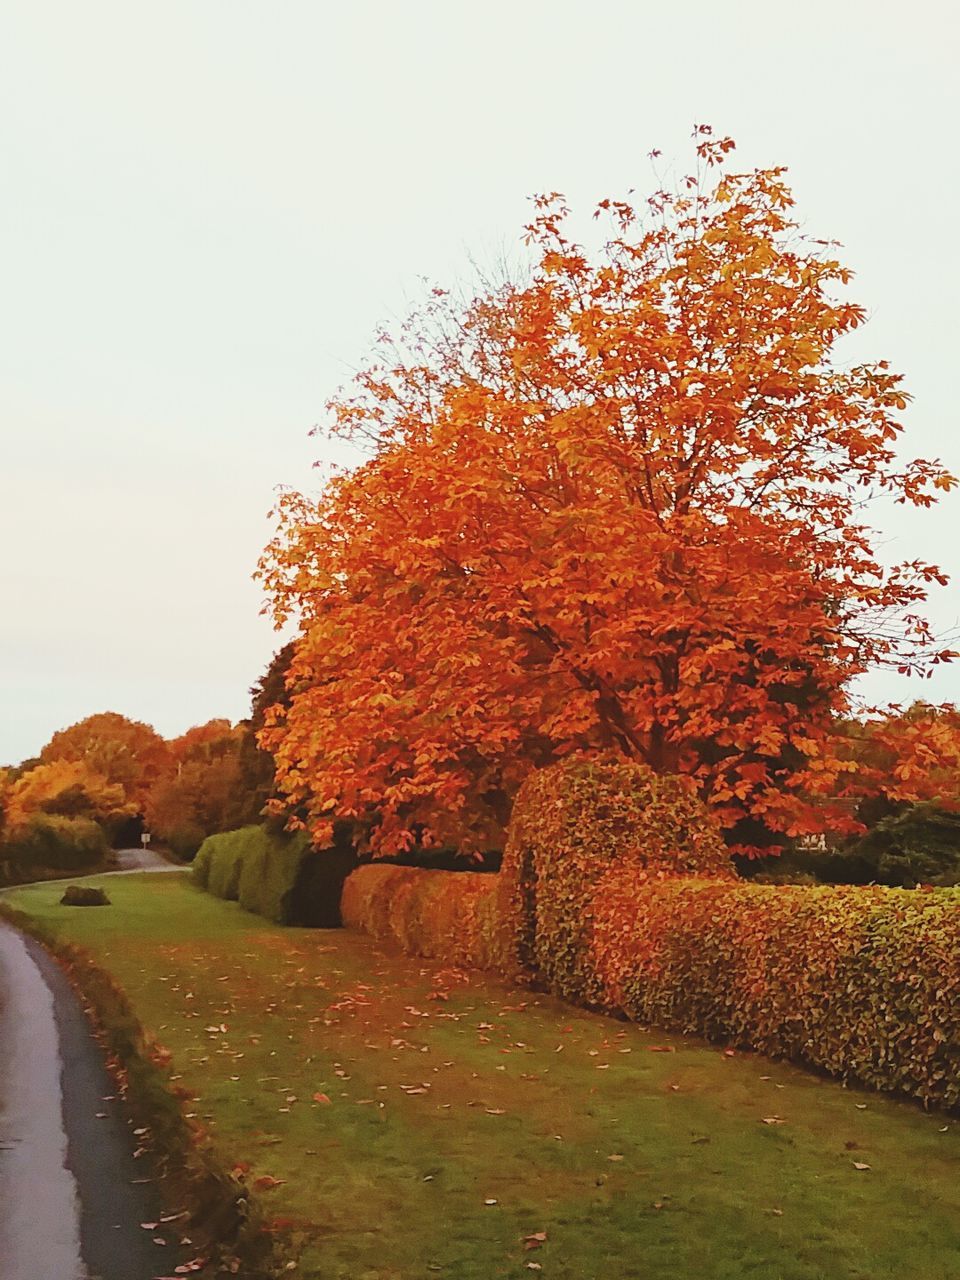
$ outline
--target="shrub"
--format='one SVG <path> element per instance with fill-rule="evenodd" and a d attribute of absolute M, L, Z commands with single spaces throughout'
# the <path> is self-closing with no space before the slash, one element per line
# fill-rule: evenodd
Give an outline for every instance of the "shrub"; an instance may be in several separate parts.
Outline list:
<path fill-rule="evenodd" d="M 191 870 L 191 879 L 200 887 L 206 890 L 209 886 L 209 876 L 213 853 L 210 842 L 212 838 L 207 838 L 200 846 L 193 860 Z"/>
<path fill-rule="evenodd" d="M 309 837 L 304 833 L 270 835 L 260 826 L 248 826 L 228 835 L 242 850 L 242 868 L 239 886 L 239 899 L 241 906 L 276 923 L 286 924 L 291 922 L 293 892 L 300 873 L 301 864 L 310 852 Z"/>
<path fill-rule="evenodd" d="M 60 900 L 60 905 L 77 906 L 89 906 L 110 905 L 110 900 L 103 889 L 88 886 L 70 885 L 66 889 Z"/>
<path fill-rule="evenodd" d="M 307 924 L 331 927 L 340 924 L 340 899 L 343 880 L 356 863 L 350 843 L 330 850 L 313 850 L 305 833 L 276 832 L 258 824 L 208 837 L 199 849 L 193 865 L 193 881 L 218 896 L 238 900 L 241 906 L 278 924 Z"/>
<path fill-rule="evenodd" d="M 229 832 L 207 837 L 197 854 L 198 861 L 205 848 L 209 851 L 204 865 L 206 878 L 205 885 L 209 892 L 220 898 L 234 901 L 238 900 L 244 850 L 244 843 L 235 839 L 239 832 Z"/>
<path fill-rule="evenodd" d="M 920 882 L 938 881 L 947 884 L 955 884 L 960 877 L 960 814 L 929 804 L 917 804 L 885 817 L 850 850 L 851 854 L 864 860 L 871 869 L 871 878 L 890 885 L 911 887 Z"/>
<path fill-rule="evenodd" d="M 342 893 L 346 879 L 358 866 L 357 856 L 351 842 L 347 841 L 325 850 L 309 850 L 301 862 L 298 877 L 292 890 L 289 923 L 311 927 L 332 928 L 342 925 L 341 908 Z"/>
<path fill-rule="evenodd" d="M 40 813 L 36 813 L 4 842 L 1 858 L 23 869 L 36 868 L 54 868 L 64 870 L 78 870 L 95 866 L 105 858 L 109 850 L 102 828 L 91 819 Z"/>
<path fill-rule="evenodd" d="M 501 910 L 511 936 L 512 964 L 543 980 L 558 995 L 592 1004 L 602 1003 L 605 995 L 592 967 L 591 946 L 593 884 L 613 865 L 630 866 L 639 881 L 695 874 L 731 878 L 735 875 L 726 847 L 708 812 L 684 780 L 672 775 L 658 775 L 644 765 L 611 757 L 574 757 L 530 775 L 519 791 L 512 814 L 500 881 Z"/>
<path fill-rule="evenodd" d="M 697 879 L 653 883 L 634 867 L 611 869 L 593 885 L 593 959 L 606 1002 L 634 1019 L 729 1042 L 774 1056 L 785 1056 L 883 1090 L 894 1090 L 947 1106 L 960 1105 L 960 893 L 948 890 L 927 893 L 878 887 L 770 886 Z"/>
<path fill-rule="evenodd" d="M 360 867 L 349 876 L 344 885 L 341 908 L 344 924 L 363 930 L 381 940 L 394 942 L 412 954 L 441 959 L 444 963 L 510 972 L 512 961 L 498 897 L 498 876 L 474 872 L 446 872 L 377 864 Z"/>

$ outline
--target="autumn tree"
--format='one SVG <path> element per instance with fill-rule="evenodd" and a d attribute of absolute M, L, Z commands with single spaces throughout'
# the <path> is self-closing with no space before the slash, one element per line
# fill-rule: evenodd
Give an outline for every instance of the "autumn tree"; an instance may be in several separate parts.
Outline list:
<path fill-rule="evenodd" d="M 260 738 L 276 759 L 279 786 L 291 804 L 304 805 L 318 843 L 327 841 L 332 818 L 376 814 L 371 844 L 384 852 L 433 838 L 478 848 L 497 840 L 519 783 L 529 770 L 576 751 L 610 750 L 692 779 L 738 847 L 819 828 L 845 762 L 834 744 L 834 718 L 845 711 L 850 678 L 879 663 L 914 671 L 943 658 L 917 611 L 940 570 L 921 561 L 883 567 L 863 507 L 878 492 L 924 507 L 954 483 L 936 462 L 897 460 L 906 392 L 885 361 L 844 366 L 837 347 L 866 314 L 844 291 L 850 277 L 831 243 L 801 235 L 783 169 L 730 172 L 732 141 L 696 131 L 696 171 L 675 192 L 657 190 L 641 207 L 605 199 L 595 212 L 610 225 L 605 242 L 590 250 L 575 242 L 562 196 L 539 197 L 526 235 L 533 257 L 527 280 L 489 285 L 463 304 L 439 290 L 397 335 L 381 334 L 376 357 L 330 406 L 334 431 L 368 449 L 367 461 L 332 480 L 318 500 L 288 492 L 279 501 L 279 532 L 260 566 L 278 622 L 300 623 L 288 683 L 297 691 Z M 841 805 L 828 819 L 850 821 Z"/>
<path fill-rule="evenodd" d="M 84 817 L 99 821 L 118 818 L 131 811 L 120 784 L 112 783 L 89 767 L 84 761 L 56 760 L 38 764 L 17 778 L 7 789 L 4 807 L 7 828 L 15 830 L 36 813 L 44 812 L 65 817 Z"/>
<path fill-rule="evenodd" d="M 97 713 L 55 734 L 41 752 L 41 762 L 83 762 L 92 771 L 108 781 L 122 787 L 125 800 L 141 811 L 149 790 L 168 767 L 169 757 L 166 743 L 150 726 L 114 712 Z"/>
<path fill-rule="evenodd" d="M 205 836 L 242 825 L 246 819 L 239 755 L 243 736 L 241 729 L 225 719 L 215 719 L 190 729 L 168 743 L 168 764 L 147 793 L 144 814 L 149 830 L 181 856 L 192 856 Z"/>

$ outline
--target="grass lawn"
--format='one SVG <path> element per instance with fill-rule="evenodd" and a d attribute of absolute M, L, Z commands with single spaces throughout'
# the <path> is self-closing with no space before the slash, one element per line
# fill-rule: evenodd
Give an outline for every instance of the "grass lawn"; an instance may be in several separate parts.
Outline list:
<path fill-rule="evenodd" d="M 171 1074 L 198 1096 L 190 1108 L 206 1120 L 224 1164 L 249 1163 L 248 1181 L 269 1176 L 280 1184 L 259 1194 L 269 1213 L 303 1245 L 294 1275 L 355 1280 L 405 1280 L 436 1275 L 466 1280 L 541 1275 L 547 1280 L 695 1277 L 699 1280 L 955 1280 L 960 1274 L 960 1126 L 950 1118 L 815 1078 L 797 1069 L 574 1010 L 550 998 L 384 951 L 356 934 L 279 928 L 199 891 L 178 875 L 142 875 L 104 880 L 114 906 L 97 909 L 59 907 L 60 887 L 34 886 L 5 893 L 11 905 L 55 925 L 59 937 L 82 946 L 123 985 L 142 1021 L 172 1053 Z"/>

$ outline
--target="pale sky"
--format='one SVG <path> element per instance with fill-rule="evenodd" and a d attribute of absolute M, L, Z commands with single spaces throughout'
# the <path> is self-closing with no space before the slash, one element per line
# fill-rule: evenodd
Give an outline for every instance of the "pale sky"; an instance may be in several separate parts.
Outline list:
<path fill-rule="evenodd" d="M 328 397 L 368 352 L 374 327 L 420 296 L 420 276 L 447 285 L 469 278 L 468 262 L 517 247 L 531 192 L 561 189 L 583 210 L 604 196 L 651 188 L 647 152 L 658 147 L 683 173 L 694 121 L 737 138 L 739 166 L 788 164 L 801 215 L 812 234 L 841 240 L 871 320 L 848 350 L 850 358 L 888 358 L 913 394 L 903 452 L 938 457 L 960 474 L 955 380 L 960 337 L 958 10 L 948 0 L 636 3 L 560 0 L 329 3 L 299 0 L 4 0 L 0 7 L 0 536 L 0 763 L 34 755 L 56 729 L 95 711 L 114 710 L 151 723 L 168 736 L 214 716 L 244 716 L 250 686 L 278 645 L 250 576 L 271 528 L 266 516 L 277 483 L 316 488 L 312 460 L 333 457 L 329 444 L 306 436 Z M 952 496 L 932 512 L 878 511 L 888 558 L 934 558 L 955 577 L 927 610 L 943 631 L 960 616 L 960 498 Z M 871 698 L 960 700 L 960 663 L 924 684 L 888 676 L 868 682 Z"/>

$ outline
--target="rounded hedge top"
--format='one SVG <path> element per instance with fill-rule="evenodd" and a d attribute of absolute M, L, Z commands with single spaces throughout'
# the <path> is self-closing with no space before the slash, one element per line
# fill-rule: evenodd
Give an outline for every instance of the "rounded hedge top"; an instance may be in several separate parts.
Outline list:
<path fill-rule="evenodd" d="M 678 777 L 658 774 L 641 764 L 610 756 L 588 758 L 575 756 L 530 775 L 519 791 L 512 814 L 501 874 L 499 891 L 502 916 L 508 925 L 511 961 L 520 972 L 539 977 L 556 993 L 591 1004 L 602 1004 L 604 991 L 592 962 L 593 894 L 595 884 L 613 867 L 630 868 L 644 880 L 694 875 L 722 879 L 735 877 L 728 852 L 707 810 L 693 793 L 688 782 Z"/>
<path fill-rule="evenodd" d="M 520 847 L 533 848 L 550 863 L 578 864 L 585 872 L 590 865 L 601 871 L 610 863 L 627 864 L 644 868 L 651 876 L 680 875 L 735 877 L 730 855 L 709 813 L 686 780 L 674 775 L 660 775 L 642 763 L 606 756 L 597 758 L 573 757 L 529 775 L 519 793 L 512 814 L 506 859 L 516 856 Z M 548 868 L 541 863 L 540 876 Z"/>

